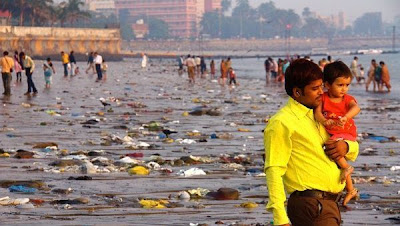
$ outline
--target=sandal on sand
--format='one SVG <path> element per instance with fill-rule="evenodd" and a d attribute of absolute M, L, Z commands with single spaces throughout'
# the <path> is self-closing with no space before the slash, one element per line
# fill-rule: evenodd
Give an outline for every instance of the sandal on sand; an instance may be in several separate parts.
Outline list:
<path fill-rule="evenodd" d="M 353 165 L 346 168 L 347 169 L 342 169 L 340 177 L 340 182 L 343 183 L 344 183 L 347 178 L 348 177 L 353 173 L 354 169 Z"/>
<path fill-rule="evenodd" d="M 351 191 L 346 193 L 346 194 L 343 201 L 343 206 L 347 206 L 347 203 L 352 199 L 358 196 L 358 190 L 359 189 L 355 188 Z"/>

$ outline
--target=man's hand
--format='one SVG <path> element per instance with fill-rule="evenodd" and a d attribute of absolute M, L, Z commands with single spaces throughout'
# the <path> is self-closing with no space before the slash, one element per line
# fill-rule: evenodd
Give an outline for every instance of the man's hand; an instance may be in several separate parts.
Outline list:
<path fill-rule="evenodd" d="M 328 140 L 325 144 L 325 153 L 328 157 L 336 162 L 341 158 L 342 158 L 347 154 L 348 150 L 348 145 L 345 141 L 341 140 L 336 141 L 334 140 Z"/>

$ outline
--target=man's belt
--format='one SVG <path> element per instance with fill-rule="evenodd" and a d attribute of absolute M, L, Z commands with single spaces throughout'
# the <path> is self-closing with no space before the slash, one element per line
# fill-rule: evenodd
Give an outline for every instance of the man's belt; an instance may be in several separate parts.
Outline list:
<path fill-rule="evenodd" d="M 340 201 L 341 197 L 342 197 L 342 193 L 334 193 L 326 192 L 318 190 L 307 190 L 303 191 L 296 191 L 291 194 L 291 195 L 295 196 L 306 197 L 311 197 L 319 199 L 327 200 L 331 200 L 336 202 Z"/>

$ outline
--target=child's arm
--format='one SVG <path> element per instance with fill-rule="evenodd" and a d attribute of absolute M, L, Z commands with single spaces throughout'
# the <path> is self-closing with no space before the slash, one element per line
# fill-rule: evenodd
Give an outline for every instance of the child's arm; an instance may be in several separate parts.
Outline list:
<path fill-rule="evenodd" d="M 361 110 L 357 103 L 353 100 L 349 103 L 349 110 L 340 120 L 342 124 L 343 122 L 343 124 L 348 120 L 352 118 L 357 115 L 360 111 Z"/>
<path fill-rule="evenodd" d="M 322 102 L 314 111 L 314 113 L 316 120 L 325 126 L 333 124 L 329 121 L 333 121 L 332 120 L 328 120 L 323 116 L 322 111 Z"/>

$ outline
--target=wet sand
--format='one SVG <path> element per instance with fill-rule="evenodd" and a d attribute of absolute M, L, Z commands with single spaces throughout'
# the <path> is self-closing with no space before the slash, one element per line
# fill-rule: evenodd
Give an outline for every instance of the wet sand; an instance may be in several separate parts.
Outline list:
<path fill-rule="evenodd" d="M 1 175 L 0 182 L 7 180 L 42 180 L 49 189 L 42 189 L 33 194 L 12 193 L 6 188 L 0 188 L 0 197 L 41 199 L 46 201 L 33 209 L 19 209 L 14 206 L 1 206 L 2 212 L 0 216 L 1 224 L 64 225 L 188 225 L 192 223 L 204 223 L 212 225 L 219 221 L 227 224 L 268 224 L 272 219 L 272 214 L 265 212 L 265 205 L 268 195 L 264 176 L 257 176 L 263 170 L 263 132 L 266 118 L 273 115 L 287 100 L 282 86 L 276 85 L 266 87 L 263 80 L 237 78 L 240 85 L 233 90 L 222 88 L 214 81 L 199 79 L 195 86 L 189 86 L 186 74 L 179 76 L 172 61 L 152 62 L 159 66 L 141 70 L 138 60 L 130 59 L 124 62 L 110 63 L 107 79 L 103 82 L 95 83 L 95 75 L 86 75 L 81 67 L 81 75 L 66 78 L 62 76 L 61 64 L 56 61 L 57 73 L 53 77 L 52 87 L 46 91 L 41 68 L 37 68 L 34 74 L 34 80 L 39 91 L 38 96 L 23 96 L 27 86 L 24 74 L 22 83 L 12 87 L 12 95 L 9 99 L 1 98 L 0 119 L 3 128 L 0 134 L 0 147 L 11 154 L 11 158 L 0 158 Z M 363 197 L 359 201 L 351 201 L 352 211 L 343 212 L 344 225 L 380 225 L 391 224 L 387 218 L 400 216 L 399 171 L 390 171 L 391 166 L 399 165 L 399 142 L 381 143 L 372 139 L 363 139 L 360 144 L 360 155 L 353 165 L 356 169 L 353 177 Z M 64 172 L 54 172 L 49 164 L 60 158 L 61 149 L 66 149 L 70 153 L 104 150 L 104 156 L 113 162 L 128 153 L 141 152 L 145 157 L 136 159 L 148 162 L 156 155 L 165 160 L 173 160 L 190 155 L 212 158 L 211 162 L 192 165 L 174 166 L 167 164 L 160 166 L 171 169 L 172 174 L 152 169 L 149 176 L 129 175 L 124 168 L 114 166 L 115 172 L 88 174 L 93 180 L 67 180 L 71 176 L 83 176 L 78 167 L 64 168 Z M 359 133 L 367 132 L 390 137 L 400 135 L 398 100 L 357 95 L 362 111 L 356 121 Z M 240 193 L 239 200 L 229 200 L 193 199 L 189 201 L 182 201 L 175 198 L 179 191 L 194 189 L 199 187 L 215 191 L 222 187 L 237 189 Z M 122 138 L 129 134 L 136 143 L 140 141 L 153 145 L 147 149 L 133 150 L 115 142 L 106 145 L 101 138 L 114 135 Z M 164 127 L 179 132 L 169 135 L 175 142 L 167 144 L 157 137 L 159 133 L 138 128 L 152 121 L 156 121 Z M 145 209 L 138 206 L 136 200 L 141 198 L 154 199 L 167 199 L 179 207 L 159 209 Z M 251 160 L 242 163 L 244 169 L 225 168 L 220 156 L 226 154 L 232 156 L 244 155 Z M 222 115 L 183 116 L 183 112 L 190 112 L 193 108 L 204 105 L 209 109 L 218 108 Z M 49 203 L 55 200 L 80 198 L 88 198 L 90 203 L 68 206 Z M 180 169 L 200 168 L 206 172 L 205 176 L 182 177 L 176 174 Z M 47 153 L 33 147 L 36 142 L 56 142 L 59 149 Z M 19 149 L 36 152 L 35 159 L 16 159 L 13 152 Z M 55 194 L 49 190 L 56 188 L 73 188 L 73 193 L 66 195 Z M 259 203 L 258 208 L 246 209 L 235 206 L 248 201 Z M 210 135 L 232 133 L 233 139 L 211 139 Z M 84 127 L 83 123 L 94 117 L 100 120 L 97 124 Z M 195 139 L 195 144 L 179 144 L 176 139 Z M 194 138 L 186 133 L 197 129 L 202 135 Z M 104 97 L 112 106 L 104 107 L 98 99 Z M 247 128 L 249 132 L 242 132 L 238 130 Z M 208 142 L 199 142 L 202 138 Z"/>

